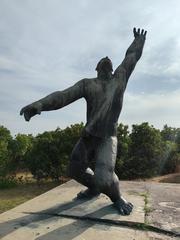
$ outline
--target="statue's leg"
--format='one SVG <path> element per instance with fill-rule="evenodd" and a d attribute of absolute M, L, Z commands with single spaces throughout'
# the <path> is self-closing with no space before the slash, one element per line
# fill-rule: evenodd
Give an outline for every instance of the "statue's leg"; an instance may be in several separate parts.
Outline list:
<path fill-rule="evenodd" d="M 70 158 L 69 173 L 70 177 L 74 179 L 88 188 L 87 190 L 81 192 L 76 196 L 79 198 L 91 198 L 100 194 L 98 190 L 96 188 L 94 180 L 94 172 L 89 167 L 88 156 L 90 152 L 92 144 L 89 142 L 90 138 L 84 138 L 82 137 L 77 143 L 74 148 L 72 152 L 71 159 Z"/>
<path fill-rule="evenodd" d="M 108 137 L 110 138 L 102 139 L 102 140 L 97 149 L 96 160 L 95 173 L 94 178 L 95 176 L 95 182 L 97 185 L 100 191 L 108 196 L 114 204 L 114 206 L 118 209 L 120 213 L 124 215 L 128 215 L 132 211 L 133 205 L 129 203 L 121 196 L 119 184 L 119 180 L 117 176 L 114 171 L 115 167 L 117 151 L 117 138 L 115 137 Z"/>

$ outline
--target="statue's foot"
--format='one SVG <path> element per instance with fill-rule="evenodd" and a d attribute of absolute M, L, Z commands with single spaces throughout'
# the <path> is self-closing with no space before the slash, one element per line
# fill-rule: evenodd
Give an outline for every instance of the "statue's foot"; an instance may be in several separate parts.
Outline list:
<path fill-rule="evenodd" d="M 85 189 L 87 190 L 82 191 L 77 194 L 77 199 L 91 199 L 95 197 L 98 197 L 100 194 L 101 193 L 97 191 L 93 191 L 89 189 Z"/>
<path fill-rule="evenodd" d="M 124 199 L 122 198 L 120 199 L 115 202 L 114 203 L 114 207 L 118 210 L 121 215 L 130 215 L 130 212 L 131 214 L 133 208 L 133 204 L 129 202 L 128 202 Z"/>

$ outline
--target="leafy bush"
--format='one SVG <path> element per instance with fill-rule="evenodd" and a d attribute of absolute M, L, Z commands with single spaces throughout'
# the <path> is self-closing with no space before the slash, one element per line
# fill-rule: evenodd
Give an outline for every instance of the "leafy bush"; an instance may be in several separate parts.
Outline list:
<path fill-rule="evenodd" d="M 17 180 L 13 177 L 6 177 L 2 178 L 1 176 L 0 181 L 0 189 L 3 189 L 12 188 L 16 186 L 17 186 Z"/>
<path fill-rule="evenodd" d="M 50 177 L 54 180 L 58 181 L 61 176 L 66 176 L 66 172 L 69 161 L 69 158 L 73 148 L 80 135 L 83 125 L 81 124 L 76 124 L 69 127 L 65 128 L 67 129 L 62 130 L 58 128 L 54 131 L 49 132 L 45 132 L 42 134 L 40 134 L 34 139 L 33 146 L 27 153 L 26 157 L 27 159 L 27 163 L 28 167 L 33 175 L 38 181 L 41 179 Z"/>
<path fill-rule="evenodd" d="M 10 132 L 8 129 L 2 126 L 0 126 L 0 177 L 5 177 L 10 171 L 11 166 L 10 161 L 10 157 L 9 144 L 12 139 Z"/>
<path fill-rule="evenodd" d="M 146 178 L 154 176 L 158 174 L 160 166 L 161 160 L 163 157 L 163 144 L 162 139 L 160 133 L 160 131 L 151 126 L 150 127 L 148 123 L 143 123 L 139 125 L 133 125 L 131 134 L 128 136 L 130 137 L 128 154 L 126 154 L 126 159 L 123 160 L 122 170 L 121 171 L 122 177 L 130 179 L 137 178 Z"/>

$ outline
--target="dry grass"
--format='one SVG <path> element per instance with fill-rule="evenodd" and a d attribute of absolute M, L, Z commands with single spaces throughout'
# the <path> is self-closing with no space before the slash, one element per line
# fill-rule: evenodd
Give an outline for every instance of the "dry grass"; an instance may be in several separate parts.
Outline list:
<path fill-rule="evenodd" d="M 55 187 L 60 184 L 58 184 L 53 182 L 45 182 L 38 185 L 34 182 L 35 183 L 20 184 L 14 188 L 0 190 L 0 213 L 1 213 L 8 210 L 33 198 Z"/>
<path fill-rule="evenodd" d="M 51 180 L 45 180 L 38 184 L 37 183 L 30 172 L 18 172 L 20 173 L 16 173 L 16 179 L 18 180 L 19 184 L 13 188 L 1 189 L 0 190 L 0 213 L 4 212 L 17 206 L 18 205 L 23 203 L 43 193 L 48 191 L 57 186 L 63 183 L 68 181 L 70 179 L 63 177 L 61 177 L 59 183 L 50 181 Z"/>

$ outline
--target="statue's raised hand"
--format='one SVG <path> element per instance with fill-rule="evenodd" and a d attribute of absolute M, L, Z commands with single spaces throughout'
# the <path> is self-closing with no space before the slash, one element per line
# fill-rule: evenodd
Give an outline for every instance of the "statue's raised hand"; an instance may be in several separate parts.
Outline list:
<path fill-rule="evenodd" d="M 140 32 L 140 28 L 139 27 L 137 31 L 136 28 L 133 28 L 134 37 L 136 38 L 140 38 L 138 37 L 145 39 L 147 31 L 146 32 L 143 28 Z"/>
<path fill-rule="evenodd" d="M 42 110 L 41 109 L 41 103 L 37 102 L 30 104 L 21 109 L 20 114 L 20 115 L 24 115 L 25 120 L 28 121 L 32 118 L 30 117 L 32 117 L 37 114 L 40 114 Z"/>

